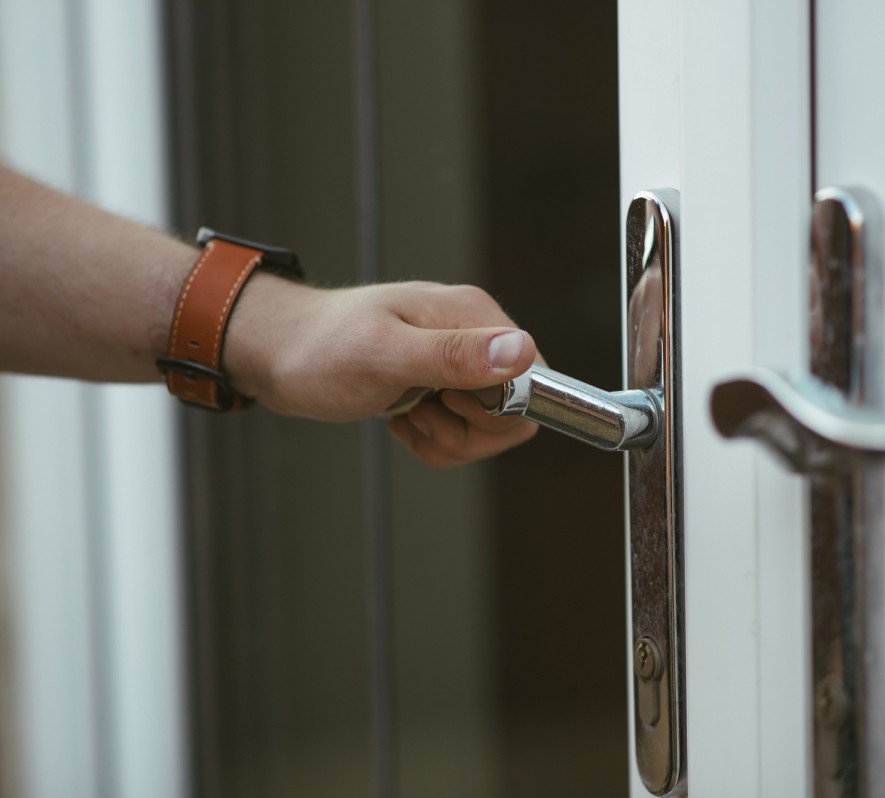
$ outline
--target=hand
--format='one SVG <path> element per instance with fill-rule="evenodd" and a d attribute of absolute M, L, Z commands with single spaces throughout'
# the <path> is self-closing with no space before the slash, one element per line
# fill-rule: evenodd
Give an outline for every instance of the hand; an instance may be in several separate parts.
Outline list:
<path fill-rule="evenodd" d="M 351 421 L 381 414 L 411 387 L 422 386 L 443 389 L 439 401 L 420 403 L 407 414 L 390 420 L 390 431 L 423 461 L 436 466 L 451 466 L 493 455 L 531 438 L 537 426 L 520 418 L 488 416 L 470 391 L 504 382 L 526 371 L 536 359 L 535 345 L 528 333 L 518 330 L 496 302 L 479 288 L 418 282 L 383 284 L 332 290 L 317 289 L 261 274 L 250 279 L 233 313 L 225 343 L 224 364 L 236 388 L 277 413 L 331 421 Z"/>
<path fill-rule="evenodd" d="M 355 420 L 381 414 L 412 386 L 444 389 L 438 402 L 425 403 L 389 423 L 392 432 L 423 461 L 441 466 L 466 462 L 498 453 L 533 436 L 536 426 L 521 419 L 487 417 L 470 390 L 502 383 L 528 370 L 537 354 L 531 337 L 517 329 L 495 301 L 478 288 L 427 283 L 401 283 L 325 291 L 260 272 L 250 278 L 232 310 L 222 354 L 222 368 L 231 378 L 233 387 L 279 413 L 326 420 Z M 158 231 L 145 228 L 52 190 L 0 165 L 0 239 L 3 243 L 3 290 L 0 294 L 0 369 L 99 381 L 159 381 L 156 359 L 164 356 L 178 295 L 199 251 Z"/>
<path fill-rule="evenodd" d="M 495 417 L 488 415 L 471 392 L 447 389 L 441 393 L 438 401 L 424 401 L 415 406 L 406 416 L 396 417 L 389 422 L 390 431 L 414 454 L 425 463 L 438 467 L 456 466 L 493 456 L 529 440 L 537 433 L 538 425 L 517 416 L 505 416 Z"/>

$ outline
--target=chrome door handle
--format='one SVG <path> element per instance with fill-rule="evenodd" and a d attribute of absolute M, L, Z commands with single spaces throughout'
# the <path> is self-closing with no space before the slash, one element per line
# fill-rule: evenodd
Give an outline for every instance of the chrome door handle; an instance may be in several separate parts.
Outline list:
<path fill-rule="evenodd" d="M 607 451 L 621 451 L 647 447 L 654 442 L 661 424 L 662 409 L 659 401 L 649 389 L 636 389 L 614 392 L 607 392 L 542 366 L 535 364 L 528 372 L 502 385 L 477 391 L 477 396 L 487 412 L 493 415 L 519 415 Z"/>
<path fill-rule="evenodd" d="M 813 720 L 814 798 L 868 798 L 881 793 L 885 778 L 885 623 L 885 327 L 881 314 L 885 294 L 880 209 L 865 191 L 826 189 L 816 195 L 812 221 L 810 313 L 811 374 L 790 379 L 766 369 L 754 369 L 720 382 L 711 394 L 711 412 L 718 431 L 727 438 L 752 438 L 759 441 L 795 471 L 811 476 L 810 502 L 811 570 L 812 688 L 807 698 Z"/>
<path fill-rule="evenodd" d="M 627 451 L 632 613 L 633 709 L 637 768 L 647 789 L 657 795 L 683 794 L 686 788 L 685 745 L 683 581 L 680 414 L 677 212 L 678 193 L 666 189 L 638 193 L 630 204 L 626 222 L 626 391 L 607 392 L 536 364 L 523 375 L 503 385 L 476 392 L 487 411 L 496 415 L 518 414 L 607 451 Z"/>
<path fill-rule="evenodd" d="M 859 465 L 858 460 L 871 455 L 885 455 L 885 420 L 880 413 L 852 404 L 832 386 L 813 377 L 793 378 L 762 368 L 742 372 L 717 384 L 711 393 L 711 413 L 717 430 L 726 438 L 753 438 L 762 443 L 788 467 L 798 473 L 815 475 L 848 473 Z"/>

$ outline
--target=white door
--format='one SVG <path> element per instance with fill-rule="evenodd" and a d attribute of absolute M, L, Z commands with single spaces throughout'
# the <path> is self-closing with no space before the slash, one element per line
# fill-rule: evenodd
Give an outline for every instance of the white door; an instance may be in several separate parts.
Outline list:
<path fill-rule="evenodd" d="M 714 430 L 709 409 L 711 388 L 726 374 L 752 366 L 808 372 L 808 271 L 813 193 L 824 186 L 863 186 L 881 201 L 885 196 L 883 70 L 879 42 L 885 29 L 885 7 L 882 3 L 793 0 L 621 0 L 619 10 L 622 188 L 622 208 L 638 190 L 668 185 L 681 191 L 682 358 L 685 544 L 686 756 L 690 796 L 802 796 L 814 794 L 810 661 L 808 480 L 789 474 L 757 444 L 725 442 Z M 647 794 L 634 764 L 631 781 L 633 796 Z"/>

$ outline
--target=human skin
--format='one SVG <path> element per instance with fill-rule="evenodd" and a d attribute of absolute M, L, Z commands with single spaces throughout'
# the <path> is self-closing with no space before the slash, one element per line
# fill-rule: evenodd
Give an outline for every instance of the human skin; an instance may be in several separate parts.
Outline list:
<path fill-rule="evenodd" d="M 443 389 L 435 401 L 423 402 L 389 421 L 390 431 L 421 460 L 436 467 L 456 465 L 495 455 L 532 437 L 537 426 L 518 417 L 488 417 L 470 391 L 503 382 L 525 372 L 538 356 L 532 338 L 518 328 L 494 300 L 480 288 L 422 282 L 386 283 L 335 289 L 323 289 L 258 272 L 246 284 L 232 312 L 222 354 L 222 367 L 234 388 L 278 414 L 330 421 L 353 421 L 379 415 L 414 385 Z M 42 185 L 0 165 L 0 370 L 112 382 L 148 382 L 161 380 L 154 361 L 165 354 L 169 327 L 179 290 L 198 254 L 196 248 L 160 231 L 141 226 Z"/>

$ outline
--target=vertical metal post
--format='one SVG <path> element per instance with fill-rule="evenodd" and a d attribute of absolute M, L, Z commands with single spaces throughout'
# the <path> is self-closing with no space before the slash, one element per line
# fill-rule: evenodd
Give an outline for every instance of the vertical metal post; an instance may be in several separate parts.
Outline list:
<path fill-rule="evenodd" d="M 389 565 L 390 548 L 387 500 L 387 440 L 384 425 L 378 420 L 364 421 L 365 516 L 368 546 L 372 725 L 371 729 L 376 780 L 375 791 L 376 798 L 390 798 L 394 795 L 393 696 L 391 646 L 390 572 Z M 368 283 L 380 280 L 380 191 L 378 169 L 378 100 L 376 62 L 377 55 L 376 6 L 374 0 L 355 0 L 355 27 L 356 179 L 359 273 L 360 281 Z"/>
<path fill-rule="evenodd" d="M 814 779 L 816 798 L 871 798 L 882 787 L 877 771 L 883 737 L 882 636 L 879 626 L 882 613 L 882 461 L 861 456 L 852 470 L 814 479 L 811 491 L 811 586 Z M 810 306 L 811 371 L 819 380 L 841 392 L 852 406 L 883 412 L 885 408 L 882 354 L 882 314 L 883 284 L 879 214 L 874 199 L 856 190 L 825 189 L 817 193 L 813 216 Z"/>

